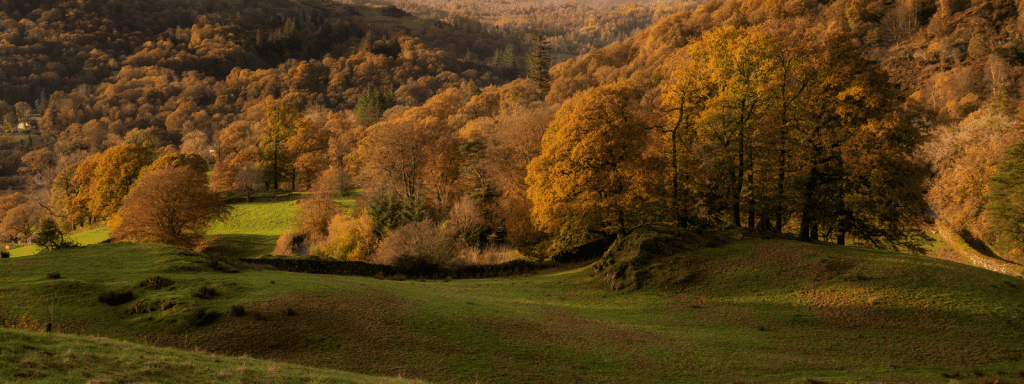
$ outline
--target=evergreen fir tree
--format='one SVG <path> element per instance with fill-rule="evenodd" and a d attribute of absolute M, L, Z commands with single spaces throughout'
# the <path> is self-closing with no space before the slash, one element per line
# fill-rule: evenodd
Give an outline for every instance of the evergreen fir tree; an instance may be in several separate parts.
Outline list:
<path fill-rule="evenodd" d="M 364 95 L 360 97 L 357 103 L 356 108 L 360 123 L 365 126 L 370 126 L 379 121 L 385 111 L 397 104 L 394 91 L 389 88 L 378 90 L 371 86 Z"/>
<path fill-rule="evenodd" d="M 997 166 L 997 170 L 990 180 L 989 191 L 989 201 L 986 207 L 986 213 L 989 217 L 992 228 L 996 235 L 996 246 L 1003 251 L 1024 246 L 1024 142 L 1020 142 L 1003 153 Z"/>
<path fill-rule="evenodd" d="M 550 62 L 550 57 L 548 52 L 549 48 L 545 37 L 540 31 L 539 26 L 537 31 L 533 36 L 534 46 L 534 50 L 529 57 L 529 79 L 541 90 L 542 95 L 546 95 L 550 89 L 550 76 L 549 72 Z"/>

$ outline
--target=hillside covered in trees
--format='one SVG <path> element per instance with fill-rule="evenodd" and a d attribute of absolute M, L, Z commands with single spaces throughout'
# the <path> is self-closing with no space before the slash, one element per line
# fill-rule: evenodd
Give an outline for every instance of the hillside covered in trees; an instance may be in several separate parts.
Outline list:
<path fill-rule="evenodd" d="M 732 228 L 759 234 L 923 252 L 934 230 L 1005 261 L 1022 261 L 1021 161 L 1021 68 L 1024 58 L 1017 4 L 1005 1 L 726 1 L 650 7 L 622 6 L 595 12 L 580 6 L 532 8 L 517 19 L 503 14 L 459 14 L 464 8 L 415 8 L 438 18 L 416 18 L 402 9 L 310 0 L 217 2 L 104 0 L 20 2 L 0 0 L 0 116 L 10 130 L 22 121 L 37 125 L 36 134 L 2 143 L 0 173 L 11 192 L 1 202 L 3 235 L 10 239 L 29 237 L 49 222 L 67 230 L 104 221 L 115 228 L 133 213 L 121 204 L 146 175 L 170 175 L 163 169 L 186 166 L 195 174 L 208 173 L 213 190 L 247 198 L 265 188 L 307 191 L 296 228 L 282 235 L 277 252 L 394 264 L 410 258 L 442 264 L 500 262 L 521 254 L 545 258 L 597 239 L 617 237 L 658 223 L 700 231 Z M 355 211 L 341 210 L 333 199 L 355 187 L 362 191 Z M 533 18 L 568 20 L 537 28 Z M 601 47 L 562 62 L 554 56 L 578 53 Z M 155 235 L 124 235 L 126 239 L 161 238 Z M 185 244 L 194 244 L 199 233 L 189 232 Z"/>

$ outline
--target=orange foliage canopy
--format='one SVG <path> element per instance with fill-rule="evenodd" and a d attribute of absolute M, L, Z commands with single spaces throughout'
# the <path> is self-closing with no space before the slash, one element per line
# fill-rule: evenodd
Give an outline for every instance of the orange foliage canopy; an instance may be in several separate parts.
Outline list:
<path fill-rule="evenodd" d="M 142 178 L 126 197 L 124 203 L 111 221 L 111 238 L 118 240 L 128 240 L 156 242 L 180 246 L 193 246 L 202 239 L 209 224 L 214 221 L 224 219 L 229 212 L 228 206 L 222 201 L 217 193 L 211 191 L 206 176 L 189 167 L 176 167 L 155 171 Z"/>

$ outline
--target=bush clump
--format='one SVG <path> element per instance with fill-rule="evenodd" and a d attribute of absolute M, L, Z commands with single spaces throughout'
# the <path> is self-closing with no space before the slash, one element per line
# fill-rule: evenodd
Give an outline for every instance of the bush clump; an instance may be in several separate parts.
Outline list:
<path fill-rule="evenodd" d="M 244 306 L 240 304 L 236 304 L 231 306 L 230 312 L 231 316 L 239 317 L 241 316 L 245 316 L 246 312 Z"/>
<path fill-rule="evenodd" d="M 60 279 L 61 277 L 61 273 L 59 272 L 50 272 L 46 274 L 46 277 L 49 279 Z"/>
<path fill-rule="evenodd" d="M 215 321 L 220 317 L 220 313 L 202 307 L 198 307 L 188 312 L 184 319 L 185 323 L 190 326 L 197 327 L 207 325 Z"/>
<path fill-rule="evenodd" d="M 209 299 L 214 297 L 218 295 L 215 288 L 208 286 L 204 284 L 199 287 L 196 292 L 192 294 L 193 297 L 203 299 Z"/>
<path fill-rule="evenodd" d="M 160 276 L 156 276 L 144 280 L 138 284 L 138 288 L 156 289 L 160 289 L 174 285 L 174 281 Z"/>
<path fill-rule="evenodd" d="M 116 290 L 111 290 L 104 293 L 99 296 L 99 301 L 111 306 L 118 306 L 132 301 L 135 297 L 131 289 L 114 289 Z"/>
<path fill-rule="evenodd" d="M 149 313 L 168 310 L 174 307 L 177 303 L 167 300 L 154 301 L 142 300 L 128 308 L 128 313 L 131 315 L 147 314 Z"/>

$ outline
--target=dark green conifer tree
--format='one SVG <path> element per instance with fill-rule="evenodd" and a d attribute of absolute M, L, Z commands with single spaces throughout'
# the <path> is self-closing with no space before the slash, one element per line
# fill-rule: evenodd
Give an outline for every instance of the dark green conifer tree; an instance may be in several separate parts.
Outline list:
<path fill-rule="evenodd" d="M 370 126 L 378 122 L 386 110 L 396 105 L 397 103 L 394 92 L 390 88 L 378 90 L 371 86 L 364 95 L 360 97 L 356 105 L 356 110 L 359 117 L 360 124 L 366 126 Z"/>
<path fill-rule="evenodd" d="M 529 78 L 541 91 L 542 95 L 546 95 L 550 89 L 550 73 L 549 75 L 550 62 L 549 47 L 545 37 L 538 26 L 537 32 L 533 35 L 534 49 L 529 58 Z"/>
<path fill-rule="evenodd" d="M 997 170 L 990 180 L 989 191 L 989 201 L 986 207 L 986 213 L 989 217 L 992 229 L 996 236 L 996 247 L 1003 251 L 1015 248 L 1020 248 L 1024 243 L 1024 142 L 1020 142 L 1003 153 L 997 166 Z"/>

